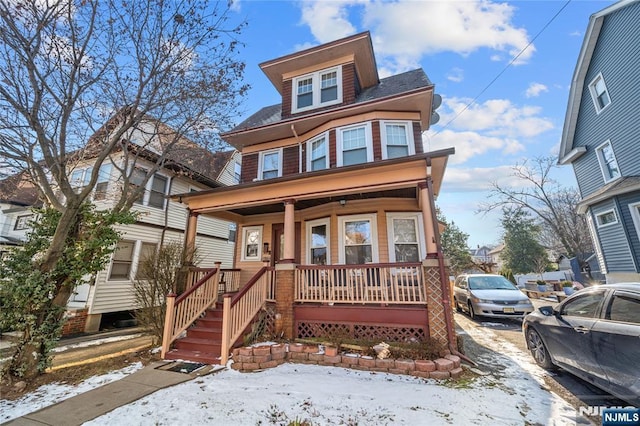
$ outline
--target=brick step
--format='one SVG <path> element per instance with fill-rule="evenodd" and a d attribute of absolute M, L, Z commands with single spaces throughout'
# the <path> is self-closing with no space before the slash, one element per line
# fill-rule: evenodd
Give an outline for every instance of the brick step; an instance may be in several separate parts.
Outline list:
<path fill-rule="evenodd" d="M 220 364 L 220 352 L 215 353 L 202 351 L 181 349 L 173 349 L 165 354 L 165 359 L 176 360 L 182 360 L 195 362 L 199 362 L 207 364 Z"/>
<path fill-rule="evenodd" d="M 220 354 L 221 348 L 221 340 L 215 341 L 206 339 L 190 337 L 186 337 L 181 339 L 176 340 L 174 347 L 177 349 L 182 349 L 195 351 L 199 351 L 211 353 L 216 353 Z"/>

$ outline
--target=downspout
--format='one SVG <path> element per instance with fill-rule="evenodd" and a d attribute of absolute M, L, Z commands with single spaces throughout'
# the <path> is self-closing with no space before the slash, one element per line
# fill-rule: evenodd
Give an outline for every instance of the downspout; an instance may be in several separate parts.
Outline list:
<path fill-rule="evenodd" d="M 302 160 L 303 162 L 302 153 L 302 148 L 300 140 L 298 135 L 295 129 L 294 124 L 291 124 L 290 129 L 291 127 L 292 132 L 295 137 L 297 142 L 298 142 L 299 160 L 299 173 L 302 173 Z"/>
<path fill-rule="evenodd" d="M 164 212 L 164 225 L 161 234 L 160 243 L 160 247 L 161 249 L 164 245 L 164 241 L 166 232 L 168 228 L 168 212 L 170 204 L 170 199 L 167 198 L 165 207 Z M 169 177 L 168 194 L 171 195 L 171 192 L 174 179 L 171 177 Z"/>
<path fill-rule="evenodd" d="M 443 297 L 442 302 L 444 309 L 444 313 L 447 330 L 448 342 L 448 348 L 451 353 L 459 357 L 472 365 L 477 366 L 475 362 L 465 355 L 459 352 L 456 345 L 457 339 L 454 329 L 451 307 L 449 283 L 445 275 L 446 271 L 443 253 L 435 206 L 435 201 L 431 173 L 429 172 L 426 179 L 427 188 L 431 210 L 432 219 L 434 226 L 434 234 L 436 245 L 438 263 L 440 279 L 441 289 Z M 427 158 L 427 167 L 430 172 L 431 169 L 431 158 Z"/>

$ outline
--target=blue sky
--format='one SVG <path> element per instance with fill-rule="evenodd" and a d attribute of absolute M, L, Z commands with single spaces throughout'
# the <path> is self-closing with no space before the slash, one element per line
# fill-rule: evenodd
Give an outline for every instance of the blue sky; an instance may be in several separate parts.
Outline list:
<path fill-rule="evenodd" d="M 239 0 L 232 5 L 236 17 L 246 19 L 249 25 L 240 38 L 245 44 L 240 57 L 247 64 L 246 79 L 253 86 L 245 103 L 243 119 L 263 106 L 279 103 L 279 95 L 259 68 L 261 62 L 366 30 L 371 31 L 380 77 L 422 67 L 444 99 L 439 111 L 441 120 L 422 136 L 427 151 L 454 146 L 457 154 L 450 159 L 437 203 L 447 218 L 469 235 L 469 246 L 496 244 L 500 242 L 499 214 L 476 214 L 479 205 L 486 200 L 491 182 L 509 185 L 512 166 L 529 158 L 556 154 L 559 146 L 571 79 L 590 15 L 610 5 L 612 1 L 512 1 L 380 1 L 374 0 L 266 1 Z M 575 178 L 569 165 L 559 169 L 554 176 L 566 186 L 575 186 Z M 477 96 L 476 102 L 452 121 L 455 115 Z M 518 59 L 503 72 L 506 66 L 519 53 Z M 501 76 L 486 88 L 502 72 Z"/>

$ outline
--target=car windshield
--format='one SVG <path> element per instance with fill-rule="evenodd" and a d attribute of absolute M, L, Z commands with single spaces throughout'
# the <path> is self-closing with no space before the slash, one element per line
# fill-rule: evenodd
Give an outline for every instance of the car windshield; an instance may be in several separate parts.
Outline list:
<path fill-rule="evenodd" d="M 484 277 L 480 276 L 481 277 L 472 277 L 468 278 L 469 289 L 474 290 L 486 290 L 495 289 L 516 290 L 516 287 L 509 281 L 505 278 L 500 276 L 488 276 Z"/>

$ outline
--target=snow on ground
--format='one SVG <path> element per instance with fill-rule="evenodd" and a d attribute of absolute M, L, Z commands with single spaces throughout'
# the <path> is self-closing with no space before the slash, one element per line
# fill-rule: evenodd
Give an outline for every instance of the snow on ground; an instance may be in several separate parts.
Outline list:
<path fill-rule="evenodd" d="M 312 425 L 361 424 L 389 425 L 404 424 L 432 425 L 471 424 L 521 425 L 526 424 L 555 425 L 576 425 L 576 411 L 562 399 L 545 388 L 543 380 L 545 372 L 534 364 L 529 356 L 514 345 L 501 339 L 488 328 L 473 327 L 466 330 L 468 336 L 490 349 L 480 359 L 481 364 L 494 366 L 489 373 L 470 380 L 441 382 L 405 376 L 302 364 L 287 364 L 257 373 L 240 373 L 229 369 L 162 390 L 91 421 L 86 425 L 173 425 L 177 424 L 286 425 L 293 421 L 308 420 Z M 41 389 L 7 406 L 7 401 L 0 401 L 1 420 L 5 421 L 58 401 L 47 395 L 51 390 Z M 65 397 L 88 390 L 88 384 L 83 390 L 66 388 Z M 115 374 L 127 374 L 121 370 Z"/>
<path fill-rule="evenodd" d="M 75 385 L 57 383 L 53 383 L 42 386 L 33 392 L 29 393 L 18 399 L 13 401 L 0 399 L 0 423 L 2 423 L 41 409 L 90 390 L 121 379 L 126 376 L 142 368 L 142 363 L 136 362 L 122 369 L 110 372 L 106 374 L 91 377 Z"/>

